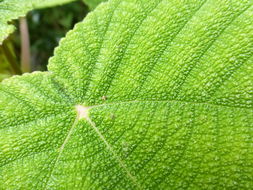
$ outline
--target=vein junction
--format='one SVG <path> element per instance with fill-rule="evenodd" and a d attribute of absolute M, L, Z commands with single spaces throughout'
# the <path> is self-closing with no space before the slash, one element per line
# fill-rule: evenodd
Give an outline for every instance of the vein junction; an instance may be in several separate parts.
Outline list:
<path fill-rule="evenodd" d="M 88 114 L 89 109 L 91 109 L 94 107 L 87 107 L 80 105 L 78 105 L 75 107 L 77 112 L 77 117 L 75 122 L 73 126 L 75 126 L 79 119 L 85 119 L 91 126 L 106 146 L 108 149 L 113 155 L 119 164 L 122 169 L 126 172 L 126 174 L 131 181 L 139 188 L 137 189 L 142 189 L 138 183 L 136 179 L 130 172 L 124 163 L 116 153 L 113 149 L 112 147 L 105 138 L 96 126 L 96 125 L 91 119 Z M 63 149 L 66 143 L 69 139 L 70 136 L 73 132 L 73 128 L 75 127 L 72 127 L 69 132 L 69 133 L 62 146 Z"/>

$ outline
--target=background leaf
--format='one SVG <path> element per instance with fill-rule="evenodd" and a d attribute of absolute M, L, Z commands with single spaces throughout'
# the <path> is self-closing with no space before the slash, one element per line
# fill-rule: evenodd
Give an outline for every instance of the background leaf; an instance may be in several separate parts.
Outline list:
<path fill-rule="evenodd" d="M 96 7 L 98 5 L 103 2 L 106 2 L 108 0 L 83 0 L 85 4 L 89 6 L 90 10 L 94 10 Z"/>
<path fill-rule="evenodd" d="M 8 60 L 8 56 L 7 58 L 6 53 L 3 46 L 0 46 L 0 81 L 2 81 L 4 79 L 9 77 L 15 73 L 15 71 L 11 69 L 10 64 Z M 14 60 L 15 61 L 16 61 L 16 57 L 15 56 L 13 44 L 10 40 L 6 40 L 5 43 L 5 48 L 8 48 L 9 52 L 10 53 L 11 53 Z"/>
<path fill-rule="evenodd" d="M 50 61 L 49 72 L 28 74 L 6 80 L 0 85 L 0 188 L 5 189 L 179 189 L 250 189 L 253 185 L 253 151 L 252 147 L 253 135 L 253 71 L 253 10 L 252 1 L 178 1 L 156 0 L 152 1 L 140 0 L 113 0 L 100 6 L 62 40 L 53 57 Z"/>
<path fill-rule="evenodd" d="M 27 18 L 29 26 L 31 46 L 31 51 L 33 67 L 33 70 L 43 70 L 43 71 L 47 69 L 48 60 L 53 54 L 54 48 L 58 46 L 60 39 L 65 36 L 67 32 L 73 28 L 75 23 L 82 21 L 88 12 L 88 8 L 84 6 L 84 4 L 80 1 L 75 1 L 77 2 L 70 3 L 63 6 L 54 7 L 45 9 L 41 9 L 33 11 L 29 14 L 28 14 Z"/>
<path fill-rule="evenodd" d="M 44 1 L 38 0 L 21 0 L 23 1 L 17 0 L 4 0 L 0 1 L 0 44 L 2 43 L 4 39 L 8 37 L 9 34 L 13 32 L 14 28 L 14 26 L 9 24 L 11 21 L 20 17 L 25 16 L 27 12 L 32 10 L 34 9 L 43 8 L 51 6 L 59 5 L 70 2 L 75 0 L 42 0 Z"/>

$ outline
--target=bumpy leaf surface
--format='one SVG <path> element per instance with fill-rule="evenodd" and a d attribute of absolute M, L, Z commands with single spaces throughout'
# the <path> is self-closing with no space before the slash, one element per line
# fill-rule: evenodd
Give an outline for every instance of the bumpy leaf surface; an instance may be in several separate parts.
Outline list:
<path fill-rule="evenodd" d="M 59 5 L 70 2 L 75 0 L 0 0 L 0 44 L 2 43 L 4 39 L 8 37 L 8 35 L 14 31 L 14 26 L 8 23 L 10 22 L 14 19 L 16 19 L 20 17 L 25 16 L 27 12 L 32 10 L 35 9 L 47 7 L 52 6 Z"/>
<path fill-rule="evenodd" d="M 0 189 L 157 189 L 251 189 L 253 185 L 253 20 L 253 10 L 252 1 L 233 0 L 229 1 L 209 0 L 205 1 L 193 0 L 186 1 L 168 0 L 113 0 L 100 6 L 62 40 L 49 64 L 49 72 L 38 72 L 5 80 L 0 86 Z"/>
<path fill-rule="evenodd" d="M 91 10 L 95 9 L 97 6 L 98 5 L 103 2 L 106 2 L 108 0 L 83 0 L 85 4 L 87 4 Z"/>

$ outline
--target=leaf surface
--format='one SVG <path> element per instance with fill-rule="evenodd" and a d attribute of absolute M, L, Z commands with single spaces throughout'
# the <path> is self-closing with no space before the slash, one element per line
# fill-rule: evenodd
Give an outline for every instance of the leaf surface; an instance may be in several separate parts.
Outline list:
<path fill-rule="evenodd" d="M 188 189 L 250 189 L 253 185 L 253 130 L 253 10 L 252 1 L 207 1 L 191 0 L 186 2 L 173 0 L 155 0 L 151 1 L 141 0 L 113 0 L 100 6 L 75 27 L 60 44 L 49 64 L 49 72 L 38 72 L 4 80 L 0 86 L 0 189 Z"/>
<path fill-rule="evenodd" d="M 20 17 L 24 16 L 30 11 L 36 9 L 42 8 L 59 5 L 66 3 L 68 3 L 75 0 L 0 0 L 0 45 L 1 45 L 4 39 L 8 37 L 8 35 L 14 31 L 15 27 L 9 23 L 12 21 Z"/>

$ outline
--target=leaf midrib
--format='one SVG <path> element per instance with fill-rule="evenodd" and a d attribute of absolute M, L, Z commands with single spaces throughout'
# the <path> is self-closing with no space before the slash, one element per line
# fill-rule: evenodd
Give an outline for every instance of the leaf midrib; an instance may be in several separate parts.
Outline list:
<path fill-rule="evenodd" d="M 226 105 L 210 102 L 199 102 L 189 101 L 176 99 L 172 99 L 170 100 L 131 100 L 127 101 L 113 102 L 88 106 L 89 110 L 101 107 L 111 106 L 123 104 L 127 104 L 142 103 L 174 103 L 172 102 L 179 103 L 183 103 L 195 105 L 204 105 L 215 106 L 228 108 L 245 109 L 249 110 L 253 110 L 253 107 L 246 107 L 246 105 L 242 106 Z"/>

